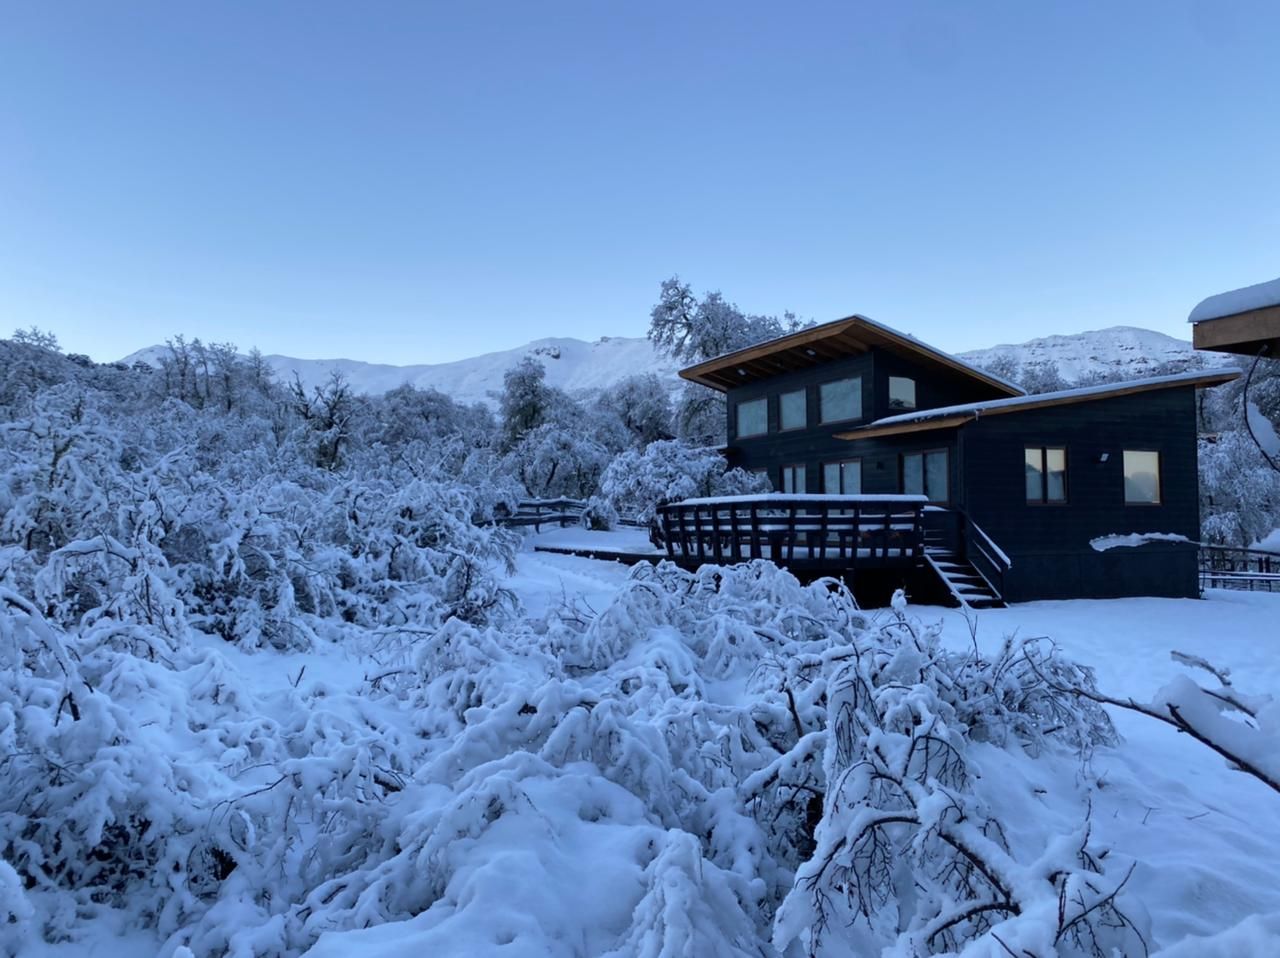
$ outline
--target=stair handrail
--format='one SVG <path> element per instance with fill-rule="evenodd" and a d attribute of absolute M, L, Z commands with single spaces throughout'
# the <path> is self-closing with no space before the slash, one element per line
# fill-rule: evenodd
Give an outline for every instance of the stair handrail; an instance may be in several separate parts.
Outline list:
<path fill-rule="evenodd" d="M 1005 575 L 1012 566 L 1012 561 L 1008 556 L 982 528 L 963 510 L 958 510 L 964 523 L 964 531 L 961 538 L 966 550 L 965 556 L 998 597 L 1003 599 Z M 970 554 L 969 546 L 985 561 L 993 575 L 973 560 L 977 557 Z"/>

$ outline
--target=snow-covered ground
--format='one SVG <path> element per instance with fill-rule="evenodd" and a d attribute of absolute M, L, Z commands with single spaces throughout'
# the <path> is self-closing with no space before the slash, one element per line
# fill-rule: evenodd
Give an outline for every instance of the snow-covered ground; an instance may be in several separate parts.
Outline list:
<path fill-rule="evenodd" d="M 547 622 L 574 616 L 611 620 L 601 635 L 618 637 L 611 664 L 539 687 L 539 660 L 531 650 L 478 667 L 465 722 L 427 750 L 426 766 L 381 829 L 391 855 L 410 839 L 422 843 L 405 867 L 444 877 L 428 892 L 387 885 L 377 900 L 426 895 L 417 917 L 327 931 L 306 954 L 311 958 L 413 958 L 417 956 L 775 956 L 767 942 L 744 939 L 736 902 L 764 892 L 765 875 L 753 891 L 704 859 L 689 832 L 671 828 L 667 797 L 695 787 L 686 778 L 654 779 L 663 730 L 631 727 L 641 715 L 662 716 L 664 696 L 686 697 L 679 687 L 628 693 L 655 699 L 650 711 L 567 710 L 535 750 L 524 752 L 514 709 L 504 725 L 494 720 L 517 688 L 534 727 L 554 713 L 545 696 L 576 696 L 602 710 L 618 683 L 694 681 L 705 710 L 728 710 L 747 700 L 762 666 L 736 668 L 731 658 L 708 670 L 712 652 L 689 646 L 688 626 L 647 627 L 645 590 L 634 591 L 632 569 L 618 563 L 533 551 L 532 540 L 612 548 L 634 533 L 603 535 L 566 530 L 527 540 L 504 584 L 518 593 L 525 615 Z M 1271 958 L 1280 948 L 1280 796 L 1160 722 L 1112 709 L 1122 743 L 1098 748 L 1086 765 L 1056 750 L 1037 757 L 989 743 L 973 745 L 978 793 L 1004 816 L 1011 847 L 1044 844 L 1077 828 L 1090 801 L 1093 835 L 1120 863 L 1136 861 L 1127 892 L 1150 913 L 1153 953 L 1165 947 L 1169 957 Z M 950 608 L 907 607 L 923 628 L 940 623 L 944 648 L 997 653 L 1005 637 L 1050 637 L 1068 656 L 1096 669 L 1098 687 L 1106 694 L 1145 700 L 1184 669 L 1169 658 L 1171 649 L 1205 657 L 1230 670 L 1244 692 L 1280 691 L 1280 595 L 1213 591 L 1204 601 L 1156 599 L 1038 602 L 966 614 Z M 350 704 L 369 694 L 370 665 L 356 650 L 330 645 L 308 652 L 242 651 L 209 638 L 233 677 L 282 723 L 301 697 Z M 121 914 L 107 912 L 74 943 L 32 946 L 23 953 L 44 958 L 186 955 L 122 924 Z M 591 752 L 556 767 L 547 748 L 574 749 L 583 721 L 613 722 L 627 752 Z M 755 842 L 724 806 L 707 823 L 683 822 L 685 829 L 715 828 L 713 842 Z M 370 702 L 366 720 L 427 734 L 415 718 L 386 699 Z M 489 756 L 487 764 L 460 765 L 453 782 L 441 770 L 476 752 Z M 892 610 L 872 612 L 871 631 L 894 622 Z M 808 720 L 813 705 L 802 700 L 795 721 Z M 336 886 L 343 909 L 355 907 Z M 1223 934 L 1215 943 L 1191 937 Z"/>

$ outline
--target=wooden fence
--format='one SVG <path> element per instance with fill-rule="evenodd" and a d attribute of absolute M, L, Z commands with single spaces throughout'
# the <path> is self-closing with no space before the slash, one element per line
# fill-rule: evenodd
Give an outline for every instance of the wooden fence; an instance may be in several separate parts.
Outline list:
<path fill-rule="evenodd" d="M 1216 588 L 1255 591 L 1280 592 L 1280 554 L 1266 551 L 1206 545 L 1202 544 L 1199 551 L 1200 588 Z"/>

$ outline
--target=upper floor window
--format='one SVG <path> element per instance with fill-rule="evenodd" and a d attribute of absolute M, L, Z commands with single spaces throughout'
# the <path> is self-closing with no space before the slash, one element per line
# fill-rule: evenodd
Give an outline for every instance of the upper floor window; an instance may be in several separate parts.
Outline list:
<path fill-rule="evenodd" d="M 806 489 L 806 467 L 802 464 L 791 464 L 782 466 L 782 491 L 789 494 L 794 493 L 804 493 Z"/>
<path fill-rule="evenodd" d="M 806 391 L 802 389 L 790 392 L 782 393 L 779 398 L 779 427 L 782 431 L 807 427 L 807 410 Z"/>
<path fill-rule="evenodd" d="M 820 420 L 823 423 L 862 418 L 862 398 L 861 377 L 852 377 L 821 384 L 819 388 Z"/>
<path fill-rule="evenodd" d="M 902 489 L 904 494 L 925 495 L 931 502 L 947 502 L 949 498 L 949 474 L 947 449 L 940 449 L 919 453 L 903 454 L 901 459 L 902 477 Z"/>
<path fill-rule="evenodd" d="M 889 409 L 894 410 L 914 410 L 917 406 L 915 380 L 907 377 L 889 376 Z"/>
<path fill-rule="evenodd" d="M 823 463 L 823 492 L 832 495 L 861 495 L 861 482 L 862 478 L 861 459 Z"/>
<path fill-rule="evenodd" d="M 1025 466 L 1026 498 L 1029 503 L 1062 503 L 1066 501 L 1066 449 L 1058 447 L 1026 447 L 1025 452 Z"/>
<path fill-rule="evenodd" d="M 741 438 L 765 434 L 768 430 L 768 419 L 767 412 L 768 406 L 767 397 L 745 402 L 739 402 L 736 407 L 736 437 Z"/>
<path fill-rule="evenodd" d="M 1123 450 L 1124 500 L 1126 504 L 1161 504 L 1160 456 L 1157 451 Z"/>

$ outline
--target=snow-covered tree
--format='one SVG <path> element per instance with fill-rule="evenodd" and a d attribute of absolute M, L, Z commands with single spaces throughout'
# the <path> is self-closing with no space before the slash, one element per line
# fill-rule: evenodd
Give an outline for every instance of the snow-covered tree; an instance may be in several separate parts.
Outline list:
<path fill-rule="evenodd" d="M 690 285 L 673 276 L 661 284 L 659 299 L 651 312 L 648 338 L 663 352 L 675 359 L 692 364 L 787 334 L 801 328 L 796 315 L 787 312 L 782 317 L 747 314 L 725 299 L 719 291 L 708 293 L 699 301 Z M 724 402 L 720 393 L 690 382 L 683 389 L 675 411 L 676 435 L 693 443 L 712 444 L 724 441 Z"/>
<path fill-rule="evenodd" d="M 601 497 L 618 513 L 631 515 L 641 522 L 649 522 L 659 505 L 688 498 L 717 495 L 735 495 L 769 491 L 771 487 L 763 476 L 738 469 L 728 470 L 723 456 L 714 449 L 692 446 L 678 440 L 661 440 L 650 444 L 643 449 L 624 452 L 611 462 L 600 480 Z"/>
<path fill-rule="evenodd" d="M 1280 528 L 1280 474 L 1270 467 L 1251 438 L 1240 428 L 1226 430 L 1199 443 L 1199 461 L 1202 533 L 1205 540 L 1217 544 L 1246 547 L 1262 539 L 1274 529 Z"/>
<path fill-rule="evenodd" d="M 603 392 L 599 404 L 616 415 L 628 432 L 632 444 L 641 447 L 655 441 L 673 438 L 673 411 L 669 389 L 655 374 L 649 373 L 625 378 Z"/>

